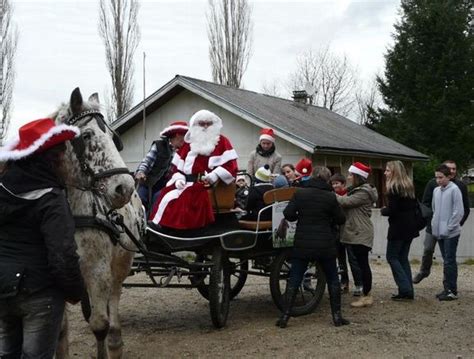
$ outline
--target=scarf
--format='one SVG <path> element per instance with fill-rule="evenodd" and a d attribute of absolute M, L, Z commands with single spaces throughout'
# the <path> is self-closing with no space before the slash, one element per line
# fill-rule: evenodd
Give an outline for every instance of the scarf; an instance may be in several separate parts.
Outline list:
<path fill-rule="evenodd" d="M 256 151 L 260 156 L 265 157 L 269 157 L 275 152 L 275 148 L 276 149 L 274 144 L 272 144 L 272 147 L 268 150 L 267 151 L 263 150 L 263 149 L 259 143 L 257 147 L 256 146 Z"/>

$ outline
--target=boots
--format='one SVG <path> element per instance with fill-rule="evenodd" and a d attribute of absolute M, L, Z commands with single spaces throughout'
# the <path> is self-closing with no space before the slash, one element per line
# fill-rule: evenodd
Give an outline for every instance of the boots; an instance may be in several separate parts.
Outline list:
<path fill-rule="evenodd" d="M 284 310 L 279 318 L 276 323 L 276 326 L 278 326 L 281 328 L 286 328 L 287 326 L 288 321 L 290 317 L 291 310 L 294 304 L 298 292 L 298 288 L 288 287 L 286 291 L 286 302 Z"/>
<path fill-rule="evenodd" d="M 341 308 L 341 290 L 339 284 L 333 285 L 328 284 L 328 288 L 331 310 L 332 314 L 333 322 L 336 327 L 350 324 L 349 321 L 342 317 Z"/>
<path fill-rule="evenodd" d="M 356 301 L 351 303 L 351 306 L 356 308 L 367 307 L 373 305 L 373 298 L 369 292 L 368 294 L 361 297 Z"/>

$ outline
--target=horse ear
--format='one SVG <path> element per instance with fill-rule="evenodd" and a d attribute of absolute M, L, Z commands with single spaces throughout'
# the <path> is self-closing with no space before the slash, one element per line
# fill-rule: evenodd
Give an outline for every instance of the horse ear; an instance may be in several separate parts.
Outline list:
<path fill-rule="evenodd" d="M 82 109 L 83 101 L 81 93 L 79 87 L 78 87 L 74 89 L 71 95 L 70 102 L 70 108 L 73 113 L 79 113 Z"/>
<path fill-rule="evenodd" d="M 100 104 L 99 97 L 98 93 L 96 91 L 96 93 L 91 94 L 88 100 L 90 102 L 94 102 L 98 104 Z"/>

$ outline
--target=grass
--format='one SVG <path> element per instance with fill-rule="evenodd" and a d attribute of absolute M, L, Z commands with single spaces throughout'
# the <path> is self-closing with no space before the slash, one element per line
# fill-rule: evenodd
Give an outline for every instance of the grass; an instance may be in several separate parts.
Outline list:
<path fill-rule="evenodd" d="M 469 258 L 471 259 L 467 259 L 463 264 L 468 265 L 474 265 L 474 258 Z"/>

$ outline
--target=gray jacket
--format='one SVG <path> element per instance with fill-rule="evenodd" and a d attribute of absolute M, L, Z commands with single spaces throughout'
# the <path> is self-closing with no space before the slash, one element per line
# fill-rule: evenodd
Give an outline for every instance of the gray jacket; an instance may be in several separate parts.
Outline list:
<path fill-rule="evenodd" d="M 363 245 L 370 248 L 373 248 L 374 232 L 374 228 L 371 220 L 371 216 L 373 205 L 378 199 L 377 189 L 366 183 L 358 187 L 353 189 L 345 196 L 337 196 L 337 200 L 344 211 L 346 216 L 346 222 L 341 231 L 341 242 L 347 244 L 352 244 Z"/>
<path fill-rule="evenodd" d="M 431 221 L 432 233 L 435 238 L 452 238 L 461 234 L 461 227 L 460 223 L 464 215 L 463 201 L 461 192 L 457 185 L 450 181 L 446 187 L 436 187 L 433 193 L 432 205 L 433 213 L 433 217 Z"/>
<path fill-rule="evenodd" d="M 258 168 L 262 167 L 266 164 L 268 164 L 270 168 L 269 169 L 271 173 L 276 174 L 281 174 L 281 170 L 282 156 L 275 150 L 269 157 L 264 157 L 258 154 L 255 150 L 251 152 L 250 157 L 248 162 L 247 171 L 253 177 Z"/>

